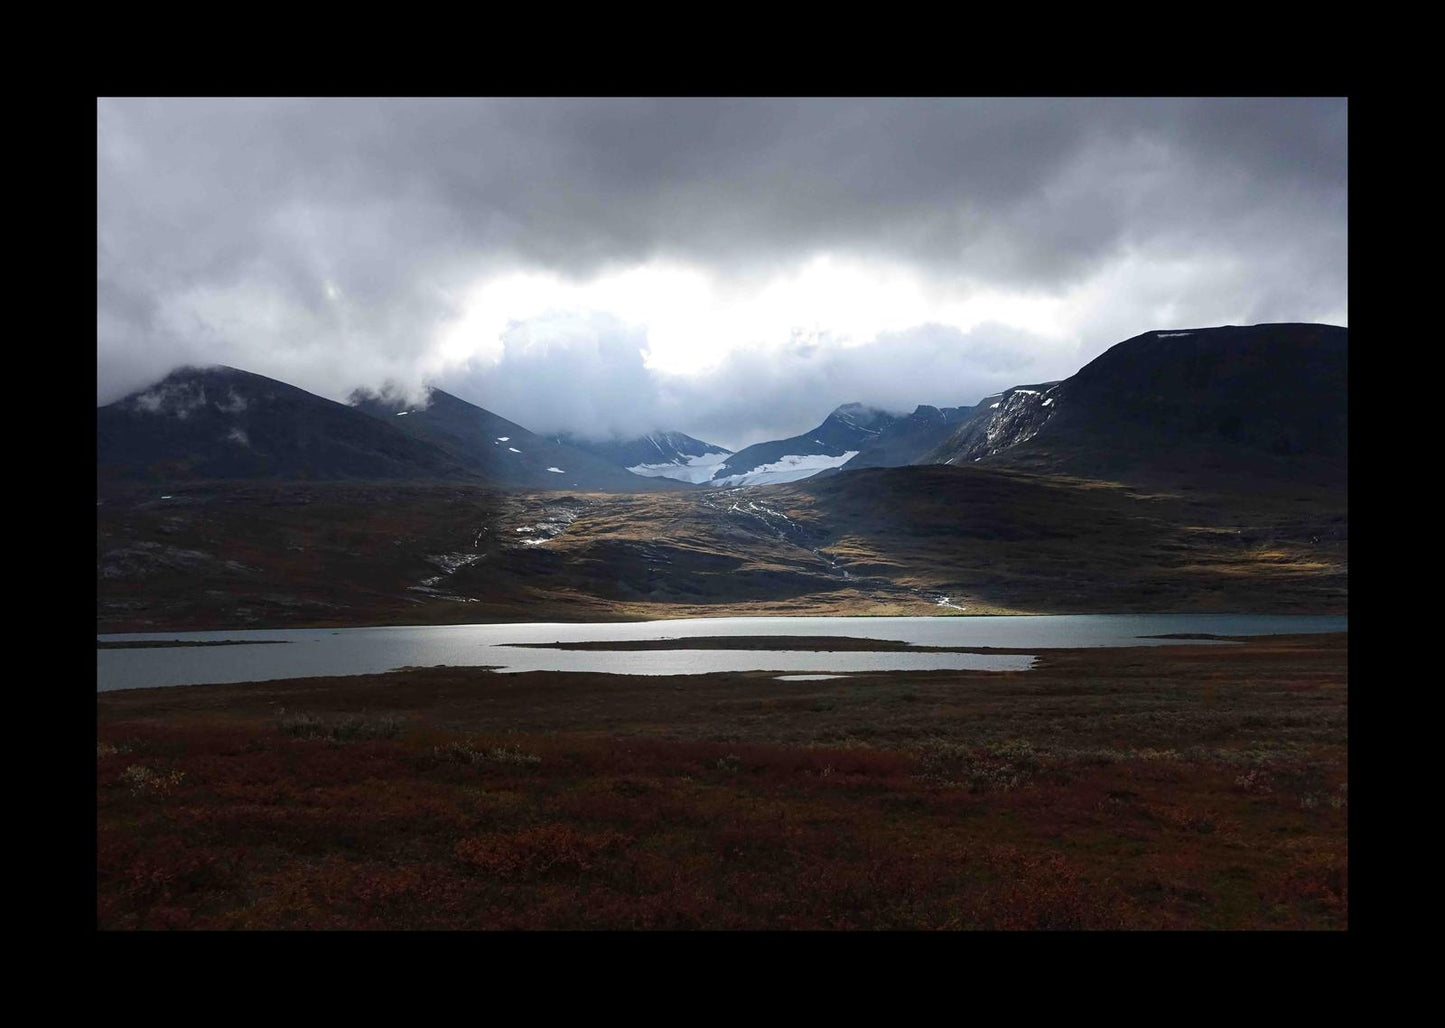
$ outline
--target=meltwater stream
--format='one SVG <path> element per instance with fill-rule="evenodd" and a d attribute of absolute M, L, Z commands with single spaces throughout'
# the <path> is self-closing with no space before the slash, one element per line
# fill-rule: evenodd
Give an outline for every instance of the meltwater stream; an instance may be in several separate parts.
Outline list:
<path fill-rule="evenodd" d="M 1037 649 L 1155 645 L 1197 641 L 1148 638 L 1163 635 L 1196 634 L 1235 636 L 1348 631 L 1346 616 L 1198 614 L 959 617 L 746 617 L 597 624 L 549 623 L 152 633 L 98 636 L 98 641 L 262 641 L 285 644 L 180 647 L 97 650 L 98 691 L 152 687 L 380 673 L 405 667 L 490 666 L 501 672 L 584 671 L 634 675 L 674 675 L 732 671 L 768 671 L 799 673 L 932 670 L 1025 670 L 1035 659 L 1027 655 L 887 651 L 705 650 L 589 651 L 514 648 L 503 644 L 674 639 L 711 636 L 827 636 L 897 641 L 916 645 Z"/>

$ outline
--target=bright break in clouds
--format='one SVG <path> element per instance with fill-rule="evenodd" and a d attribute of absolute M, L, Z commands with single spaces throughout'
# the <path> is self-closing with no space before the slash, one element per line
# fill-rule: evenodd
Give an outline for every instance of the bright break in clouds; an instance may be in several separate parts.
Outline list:
<path fill-rule="evenodd" d="M 605 435 L 672 429 L 734 447 L 807 429 L 840 402 L 859 401 L 894 409 L 967 404 L 1008 385 L 1065 377 L 1115 342 L 1148 330 L 1279 321 L 1347 322 L 1347 103 L 1340 99 L 1116 100 L 1065 99 L 99 100 L 97 107 L 97 274 L 98 400 L 105 404 L 185 363 L 233 365 L 342 400 L 358 385 L 419 391 L 431 383 L 531 428 Z"/>

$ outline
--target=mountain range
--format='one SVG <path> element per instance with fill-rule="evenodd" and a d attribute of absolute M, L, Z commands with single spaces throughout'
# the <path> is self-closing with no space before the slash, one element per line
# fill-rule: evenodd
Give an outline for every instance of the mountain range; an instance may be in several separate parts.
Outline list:
<path fill-rule="evenodd" d="M 753 444 L 737 452 L 675 431 L 652 432 L 633 439 L 589 439 L 583 433 L 543 435 L 442 390 L 432 388 L 425 404 L 413 405 L 360 390 L 342 405 L 277 381 L 228 367 L 186 368 L 97 412 L 98 475 L 103 481 L 287 480 L 464 480 L 504 489 L 622 492 L 773 485 L 863 468 L 985 463 L 1044 471 L 1115 477 L 1195 464 L 1221 472 L 1289 463 L 1342 468 L 1346 453 L 1348 330 L 1326 325 L 1281 324 L 1147 332 L 1118 344 L 1066 380 L 1015 386 L 968 407 L 919 406 L 906 416 L 857 402 L 840 405 L 811 430 L 788 438 Z"/>
<path fill-rule="evenodd" d="M 1343 611 L 1347 603 L 1347 330 L 1315 324 L 1147 332 L 1114 347 L 1066 380 L 1015 386 L 970 406 L 897 413 L 846 403 L 809 432 L 731 452 L 675 431 L 606 442 L 539 434 L 438 389 L 415 407 L 365 393 L 342 405 L 234 368 L 180 369 L 155 385 L 98 410 L 98 623 L 106 630 L 563 620 L 743 615 L 1222 611 Z"/>
<path fill-rule="evenodd" d="M 353 408 L 420 442 L 435 447 L 479 479 L 501 488 L 547 489 L 576 488 L 599 491 L 639 491 L 680 486 L 669 480 L 651 481 L 632 474 L 606 458 L 532 431 L 439 389 L 431 389 L 425 406 L 412 406 L 359 390 L 352 397 Z"/>

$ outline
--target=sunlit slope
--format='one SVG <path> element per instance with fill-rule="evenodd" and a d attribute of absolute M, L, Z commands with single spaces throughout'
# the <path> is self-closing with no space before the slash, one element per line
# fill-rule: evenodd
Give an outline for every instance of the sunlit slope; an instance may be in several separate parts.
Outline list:
<path fill-rule="evenodd" d="M 662 494 L 500 493 L 460 486 L 236 486 L 181 489 L 166 501 L 146 492 L 98 507 L 98 620 L 109 630 L 202 627 L 717 616 L 741 614 L 898 614 L 1143 611 L 1344 612 L 1347 605 L 1348 517 L 1342 492 L 1304 487 L 1233 493 L 1145 491 L 1115 484 L 972 466 L 874 469 L 762 489 L 711 489 Z"/>

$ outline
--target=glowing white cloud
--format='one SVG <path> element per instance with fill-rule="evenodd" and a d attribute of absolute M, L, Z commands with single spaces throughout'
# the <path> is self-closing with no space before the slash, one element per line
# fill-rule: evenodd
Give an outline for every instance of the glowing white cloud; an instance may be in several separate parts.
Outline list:
<path fill-rule="evenodd" d="M 1008 325 L 1042 337 L 1068 338 L 1066 298 L 963 286 L 944 292 L 904 266 L 820 254 L 797 266 L 741 282 L 725 280 L 699 269 L 659 261 L 578 281 L 543 272 L 510 273 L 485 280 L 455 300 L 460 315 L 440 331 L 431 363 L 436 370 L 471 361 L 501 359 L 503 337 L 510 327 L 542 318 L 583 320 L 600 313 L 641 328 L 646 336 L 647 367 L 664 374 L 696 374 L 721 365 L 739 349 L 813 343 L 854 346 L 922 324 L 946 325 L 966 332 L 983 323 Z"/>
<path fill-rule="evenodd" d="M 180 363 L 226 363 L 343 400 L 353 387 L 391 385 L 413 396 L 429 381 L 531 426 L 578 430 L 678 429 L 721 444 L 805 430 L 836 402 L 962 404 L 998 388 L 1069 374 L 1113 343 L 1151 329 L 1301 320 L 1347 324 L 1347 104 L 1341 99 L 578 100 L 102 99 L 97 104 L 97 393 L 101 404 L 148 385 Z"/>

